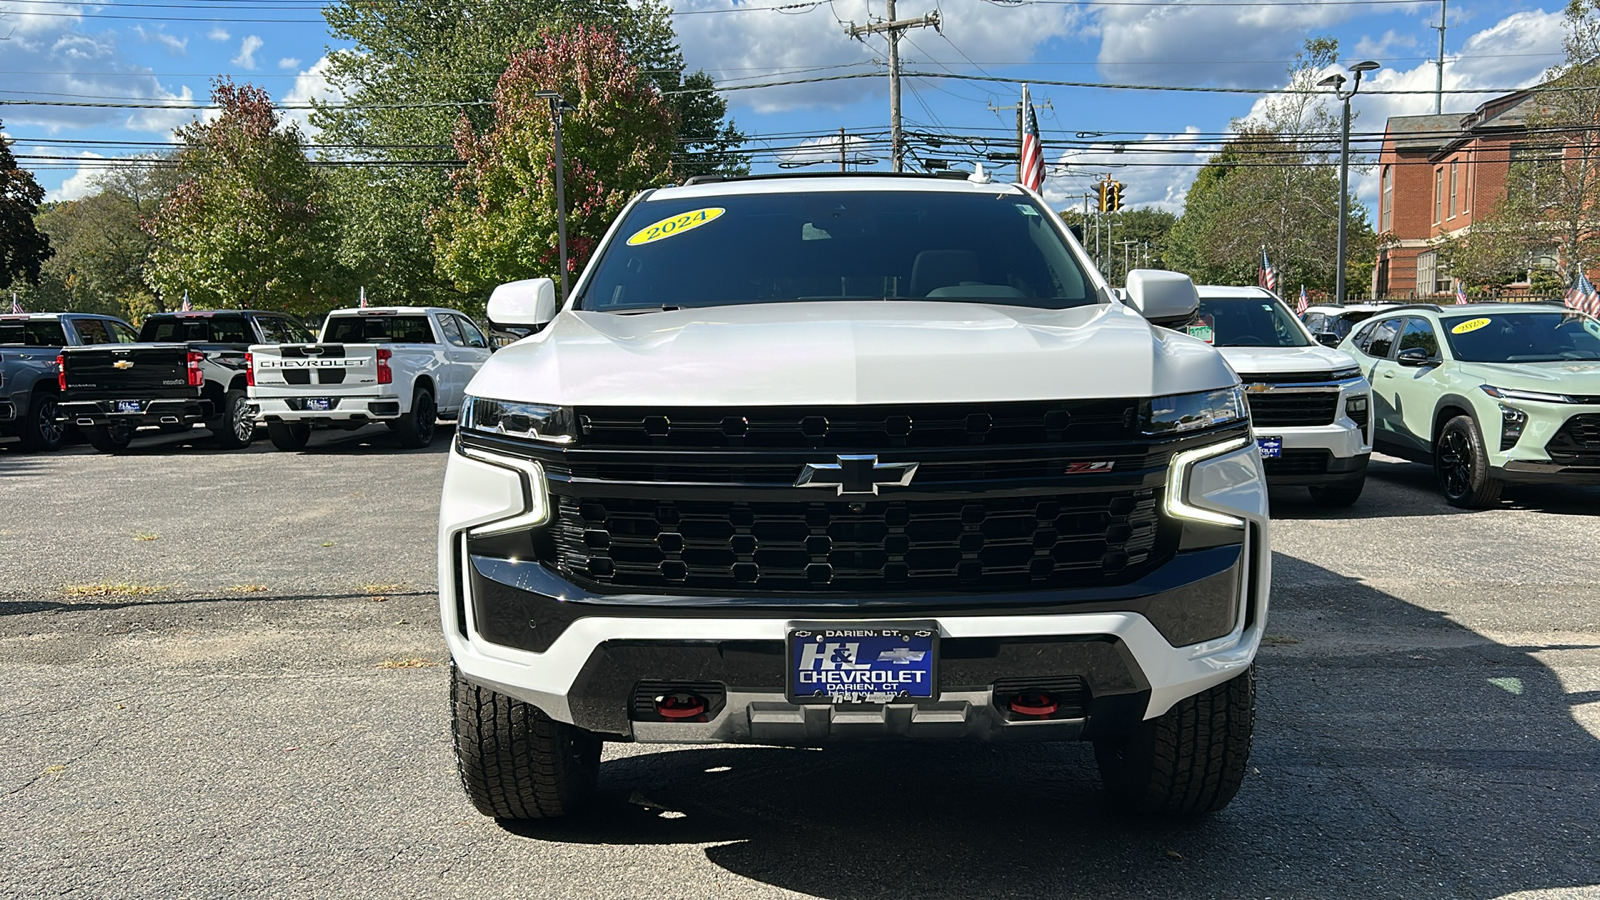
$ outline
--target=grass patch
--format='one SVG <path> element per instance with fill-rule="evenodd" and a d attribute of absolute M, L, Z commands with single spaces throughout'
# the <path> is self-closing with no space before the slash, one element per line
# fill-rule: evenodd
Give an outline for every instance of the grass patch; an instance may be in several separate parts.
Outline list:
<path fill-rule="evenodd" d="M 166 591 L 165 586 L 120 582 L 105 582 L 101 583 L 66 585 L 60 592 L 69 597 L 82 598 L 134 597 L 157 595 Z"/>
<path fill-rule="evenodd" d="M 336 546 L 336 542 L 332 541 L 326 541 L 321 543 L 320 547 L 328 548 Z"/>
<path fill-rule="evenodd" d="M 67 765 L 58 764 L 47 767 L 41 774 L 41 776 L 59 776 L 67 770 Z"/>
<path fill-rule="evenodd" d="M 265 584 L 240 584 L 229 587 L 229 591 L 236 593 L 258 593 L 265 592 L 268 588 Z"/>
<path fill-rule="evenodd" d="M 148 542 L 158 540 L 161 535 L 151 532 L 136 532 L 133 537 L 134 540 L 140 542 Z"/>
<path fill-rule="evenodd" d="M 377 668 L 386 670 L 431 668 L 439 666 L 436 661 L 419 657 L 394 659 L 385 660 L 377 664 Z"/>
<path fill-rule="evenodd" d="M 1275 634 L 1267 634 L 1262 637 L 1262 643 L 1272 645 L 1293 645 L 1303 643 L 1301 639 L 1287 635 Z"/>

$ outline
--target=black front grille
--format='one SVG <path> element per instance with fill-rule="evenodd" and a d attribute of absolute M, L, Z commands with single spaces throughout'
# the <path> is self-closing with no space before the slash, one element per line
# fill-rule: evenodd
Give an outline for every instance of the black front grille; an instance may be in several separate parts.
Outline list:
<path fill-rule="evenodd" d="M 841 407 L 679 408 L 578 408 L 581 447 L 591 449 L 682 448 L 689 449 L 915 449 L 976 446 L 999 447 L 1057 443 L 1126 440 L 1136 432 L 1138 408 L 1136 400 L 1045 401 Z"/>
<path fill-rule="evenodd" d="M 1600 465 L 1600 414 L 1579 414 L 1569 418 L 1546 445 L 1546 451 L 1553 461 L 1565 465 Z"/>
<path fill-rule="evenodd" d="M 1325 425 L 1333 423 L 1337 415 L 1338 390 L 1324 391 L 1295 391 L 1247 393 L 1253 425 L 1257 427 L 1284 427 Z"/>
<path fill-rule="evenodd" d="M 1333 457 L 1331 451 L 1323 449 L 1289 449 L 1285 448 L 1280 457 L 1263 459 L 1265 473 L 1268 477 L 1288 475 L 1311 475 L 1328 473 Z"/>
<path fill-rule="evenodd" d="M 1158 523 L 1156 489 L 1140 489 L 1033 496 L 903 500 L 764 502 L 697 500 L 647 500 L 560 496 L 553 562 L 564 574 L 608 587 L 663 591 L 860 594 L 877 592 L 982 591 L 1091 586 L 1133 579 L 1155 563 Z"/>

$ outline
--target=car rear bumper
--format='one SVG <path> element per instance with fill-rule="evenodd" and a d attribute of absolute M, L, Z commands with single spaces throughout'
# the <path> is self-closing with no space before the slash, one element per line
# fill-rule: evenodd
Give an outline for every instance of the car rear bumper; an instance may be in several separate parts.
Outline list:
<path fill-rule="evenodd" d="M 146 425 L 171 424 L 190 424 L 211 419 L 214 415 L 212 403 L 200 398 L 173 398 L 137 401 L 142 406 L 139 412 L 117 412 L 117 401 L 106 400 L 61 402 L 57 409 L 57 420 L 81 426 L 93 426 L 115 424 L 126 424 L 135 427 Z"/>
<path fill-rule="evenodd" d="M 277 398 L 250 398 L 250 409 L 257 422 L 334 422 L 345 423 L 367 421 L 389 421 L 399 418 L 403 413 L 400 398 L 394 396 L 327 397 L 330 407 L 326 410 L 305 409 L 307 397 Z"/>

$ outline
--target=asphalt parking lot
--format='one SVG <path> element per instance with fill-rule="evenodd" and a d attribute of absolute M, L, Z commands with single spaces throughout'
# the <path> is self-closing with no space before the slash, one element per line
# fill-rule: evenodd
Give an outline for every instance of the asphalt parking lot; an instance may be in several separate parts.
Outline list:
<path fill-rule="evenodd" d="M 406 453 L 383 430 L 317 435 L 307 453 L 276 454 L 265 441 L 237 454 L 212 450 L 204 434 L 142 438 L 128 457 L 102 457 L 82 446 L 43 456 L 0 445 L 0 897 L 178 897 L 911 897 L 1600 898 L 1600 490 L 1513 488 L 1500 509 L 1469 514 L 1444 505 L 1426 468 L 1382 459 L 1355 508 L 1330 514 L 1292 490 L 1275 497 L 1275 584 L 1251 777 L 1227 811 L 1192 825 L 1149 824 L 1105 807 L 1088 746 L 870 745 L 813 749 L 608 745 L 601 773 L 602 809 L 581 821 L 506 828 L 473 812 L 457 785 L 447 727 L 447 668 L 434 610 L 433 531 L 446 444 Z"/>

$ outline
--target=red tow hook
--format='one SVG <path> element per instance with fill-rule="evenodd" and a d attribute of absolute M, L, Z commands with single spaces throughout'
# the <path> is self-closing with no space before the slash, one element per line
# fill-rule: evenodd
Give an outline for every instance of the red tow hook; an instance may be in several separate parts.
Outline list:
<path fill-rule="evenodd" d="M 1020 715 L 1040 717 L 1048 716 L 1057 712 L 1059 705 L 1052 695 L 1044 692 L 1035 691 L 1018 694 L 1008 702 L 1008 707 L 1012 712 Z"/>
<path fill-rule="evenodd" d="M 708 704 L 704 698 L 691 693 L 675 693 L 655 697 L 655 711 L 664 718 L 676 720 L 687 720 L 701 717 L 707 712 Z"/>

